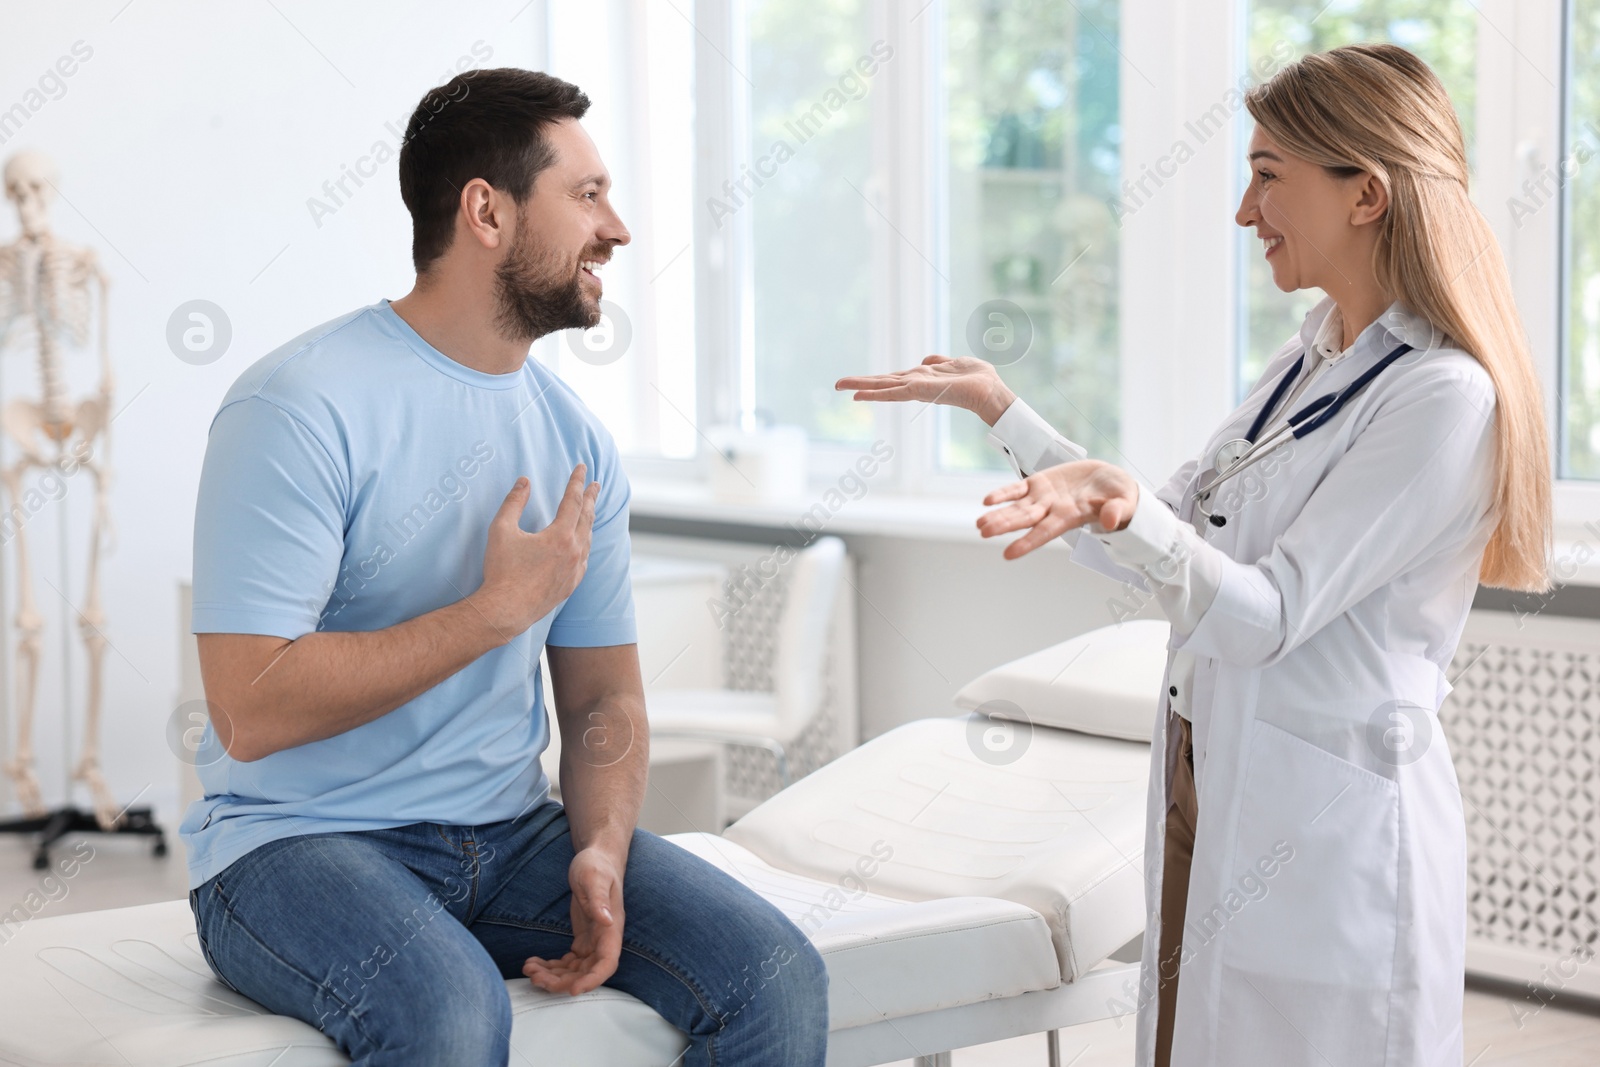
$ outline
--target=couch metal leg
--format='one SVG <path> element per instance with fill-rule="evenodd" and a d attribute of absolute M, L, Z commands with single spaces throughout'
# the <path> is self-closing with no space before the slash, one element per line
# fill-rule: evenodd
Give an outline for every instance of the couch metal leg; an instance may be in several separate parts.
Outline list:
<path fill-rule="evenodd" d="M 914 1059 L 914 1067 L 953 1067 L 952 1052 L 946 1051 L 927 1056 L 919 1056 Z"/>
<path fill-rule="evenodd" d="M 1051 1030 L 1046 1033 L 1048 1061 L 1048 1067 L 1061 1067 L 1061 1061 L 1058 1030 Z"/>

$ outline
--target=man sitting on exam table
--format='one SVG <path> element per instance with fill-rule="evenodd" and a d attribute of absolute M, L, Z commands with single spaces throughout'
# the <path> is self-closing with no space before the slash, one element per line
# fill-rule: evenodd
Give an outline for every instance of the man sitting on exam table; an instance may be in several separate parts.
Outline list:
<path fill-rule="evenodd" d="M 686 1065 L 822 1065 L 827 1041 L 826 968 L 807 938 L 769 902 L 690 853 L 636 828 L 647 772 L 648 739 L 629 579 L 628 484 L 611 437 L 568 386 L 528 354 L 533 340 L 553 331 L 599 323 L 600 269 L 630 236 L 608 199 L 610 178 L 580 120 L 590 101 L 577 87 L 545 74 L 509 68 L 466 72 L 426 95 L 410 119 L 399 158 L 400 192 L 412 216 L 416 286 L 399 301 L 380 300 L 307 331 L 249 367 L 228 392 L 210 428 L 196 511 L 193 618 L 211 716 L 197 760 L 205 792 L 181 824 L 190 862 L 190 898 L 205 956 L 222 981 L 271 1010 L 316 1024 L 357 1064 L 507 1064 L 512 1021 L 506 980 L 525 975 L 541 990 L 580 994 L 606 983 L 644 1001 L 690 1037 Z M 551 740 L 538 663 L 547 650 L 562 744 L 562 804 L 551 800 L 539 756 Z"/>

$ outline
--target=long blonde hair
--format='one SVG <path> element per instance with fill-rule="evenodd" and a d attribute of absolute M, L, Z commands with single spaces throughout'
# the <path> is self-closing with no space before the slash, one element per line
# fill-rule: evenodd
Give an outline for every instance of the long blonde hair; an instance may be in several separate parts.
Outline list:
<path fill-rule="evenodd" d="M 1507 268 L 1490 225 L 1468 195 L 1468 165 L 1460 123 L 1441 82 L 1423 61 L 1402 47 L 1364 43 L 1306 55 L 1245 95 L 1246 106 L 1264 133 L 1284 149 L 1341 175 L 1369 172 L 1387 188 L 1389 205 L 1375 252 L 1374 271 L 1381 287 L 1479 361 L 1491 378 L 1497 396 L 1496 526 L 1479 565 L 1481 584 L 1542 593 L 1552 588 L 1547 567 L 1553 534 L 1551 464 L 1542 392 L 1513 296 Z"/>

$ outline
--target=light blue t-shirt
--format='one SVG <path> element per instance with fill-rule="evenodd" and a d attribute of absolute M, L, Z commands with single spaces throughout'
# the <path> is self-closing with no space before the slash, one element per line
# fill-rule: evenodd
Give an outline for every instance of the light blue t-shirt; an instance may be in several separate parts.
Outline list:
<path fill-rule="evenodd" d="M 190 805 L 179 831 L 188 849 L 190 888 L 198 886 L 258 845 L 293 834 L 389 827 L 423 821 L 472 826 L 517 817 L 543 801 L 550 787 L 538 759 L 550 740 L 538 661 L 543 644 L 585 648 L 636 642 L 629 575 L 628 485 L 611 436 L 562 381 L 531 357 L 516 373 L 488 374 L 465 367 L 429 345 L 383 301 L 316 327 L 253 364 L 231 387 L 212 423 L 198 491 L 194 542 L 193 631 L 275 635 L 292 640 L 313 631 L 374 631 L 458 601 L 480 586 L 489 523 L 519 475 L 529 477 L 532 491 L 520 525 L 533 533 L 551 522 L 574 465 L 584 462 L 589 480 L 600 480 L 588 570 L 572 595 L 530 629 L 389 713 L 341 734 L 242 763 L 228 756 L 208 723 L 195 759 L 206 796 Z"/>

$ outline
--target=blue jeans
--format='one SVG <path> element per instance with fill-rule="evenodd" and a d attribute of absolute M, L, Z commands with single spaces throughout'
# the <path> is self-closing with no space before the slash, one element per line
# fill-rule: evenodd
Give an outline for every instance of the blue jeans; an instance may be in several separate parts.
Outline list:
<path fill-rule="evenodd" d="M 315 1024 L 359 1067 L 508 1064 L 511 1017 L 506 979 L 520 979 L 527 957 L 560 958 L 572 945 L 568 867 L 574 855 L 565 810 L 552 800 L 515 819 L 473 827 L 420 823 L 390 829 L 306 834 L 262 844 L 189 893 L 202 949 L 221 981 L 270 1010 Z M 684 1065 L 822 1067 L 827 1047 L 827 971 L 808 938 L 775 907 L 724 872 L 652 833 L 635 830 L 625 874 L 623 945 L 618 968 L 606 984 L 644 1001 L 691 1041 Z"/>

